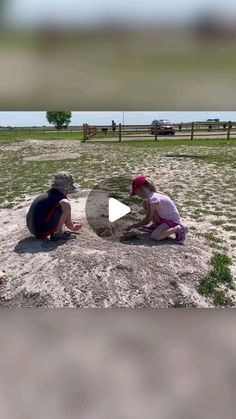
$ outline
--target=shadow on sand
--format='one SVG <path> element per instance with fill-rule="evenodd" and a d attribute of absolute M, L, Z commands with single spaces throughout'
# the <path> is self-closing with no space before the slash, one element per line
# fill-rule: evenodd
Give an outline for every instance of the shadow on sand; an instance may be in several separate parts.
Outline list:
<path fill-rule="evenodd" d="M 60 246 L 65 244 L 65 241 L 62 240 L 53 242 L 48 239 L 38 239 L 32 236 L 30 236 L 19 241 L 15 247 L 13 251 L 19 254 L 25 254 L 30 253 L 32 254 L 44 252 L 49 252 L 54 250 Z"/>
<path fill-rule="evenodd" d="M 53 242 L 48 239 L 38 239 L 32 236 L 29 236 L 19 241 L 15 247 L 14 252 L 21 254 L 33 254 L 52 251 L 70 241 L 75 239 L 72 238 L 68 240 L 62 240 Z M 175 239 L 170 238 L 160 241 L 155 241 L 150 238 L 150 233 L 135 233 L 129 237 L 120 237 L 115 240 L 122 244 L 140 246 L 148 246 L 150 247 L 168 245 L 174 245 L 178 246 L 182 244 L 177 243 Z"/>
<path fill-rule="evenodd" d="M 206 156 L 202 155 L 198 155 L 184 154 L 177 154 L 171 153 L 173 154 L 166 154 L 165 157 L 180 158 L 198 159 L 205 159 Z"/>
<path fill-rule="evenodd" d="M 150 237 L 150 233 L 139 233 L 141 234 L 136 234 L 135 233 L 133 237 L 121 237 L 120 240 L 121 243 L 129 245 L 137 245 L 153 247 L 167 245 L 174 245 L 178 246 L 183 245 L 182 243 L 178 243 L 175 239 L 169 237 L 169 238 L 159 241 L 152 240 Z"/>

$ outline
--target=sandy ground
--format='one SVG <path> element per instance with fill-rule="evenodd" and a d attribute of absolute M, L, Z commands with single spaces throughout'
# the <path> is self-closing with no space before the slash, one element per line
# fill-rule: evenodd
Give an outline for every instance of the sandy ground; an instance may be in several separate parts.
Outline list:
<path fill-rule="evenodd" d="M 210 307 L 212 302 L 205 299 L 195 291 L 201 279 L 209 270 L 208 264 L 212 254 L 217 248 L 221 251 L 226 249 L 233 262 L 231 269 L 235 277 L 236 271 L 235 223 L 232 212 L 232 204 L 235 198 L 235 178 L 233 166 L 227 163 L 221 166 L 209 162 L 205 165 L 200 157 L 206 153 L 219 153 L 218 148 L 192 147 L 190 151 L 185 146 L 168 149 L 132 149 L 125 145 L 120 149 L 99 144 L 82 144 L 77 141 L 43 141 L 31 139 L 16 143 L 5 143 L 1 145 L 2 157 L 0 166 L 4 191 L 1 202 L 0 214 L 3 227 L 0 232 L 0 305 L 15 307 L 168 307 L 179 301 L 184 302 L 187 306 Z M 190 229 L 185 245 L 177 245 L 171 240 L 161 243 L 151 242 L 147 233 L 141 233 L 136 237 L 126 241 L 120 240 L 120 236 L 113 242 L 105 240 L 94 233 L 87 224 L 85 215 L 86 191 L 72 201 L 74 217 L 83 221 L 83 230 L 70 242 L 56 244 L 46 240 L 37 240 L 31 237 L 25 226 L 25 218 L 28 208 L 36 193 L 45 189 L 50 183 L 52 173 L 61 168 L 70 169 L 85 189 L 109 176 L 132 175 L 143 172 L 152 178 L 161 190 L 173 197 L 180 211 L 183 221 Z M 205 234 L 209 234 L 217 241 L 213 247 L 209 238 L 206 241 Z M 235 151 L 230 147 L 223 149 L 226 157 Z"/>
<path fill-rule="evenodd" d="M 5 307 L 168 307 L 178 300 L 201 307 L 210 307 L 210 303 L 197 293 L 196 287 L 202 276 L 206 274 L 208 270 L 207 264 L 211 254 L 208 248 L 196 239 L 188 239 L 185 245 L 178 245 L 171 239 L 160 244 L 150 241 L 148 234 L 140 233 L 139 239 L 131 238 L 124 243 L 119 241 L 111 242 L 97 236 L 86 223 L 84 209 L 87 196 L 83 196 L 78 199 L 72 200 L 73 213 L 79 219 L 83 221 L 83 228 L 78 236 L 65 243 L 61 242 L 57 243 L 46 240 L 38 240 L 31 236 L 25 226 L 25 218 L 29 205 L 33 197 L 27 197 L 25 202 L 18 205 L 17 209 L 7 210 L 1 210 L 0 214 L 4 227 L 0 233 L 0 269 L 6 273 L 0 286 L 0 306 Z"/>
<path fill-rule="evenodd" d="M 59 153 L 54 153 L 51 155 L 44 154 L 40 155 L 28 157 L 25 157 L 24 161 L 45 161 L 50 159 L 51 160 L 61 160 L 74 159 L 78 159 L 76 158 L 80 157 L 80 153 L 63 153 L 65 154 Z"/>

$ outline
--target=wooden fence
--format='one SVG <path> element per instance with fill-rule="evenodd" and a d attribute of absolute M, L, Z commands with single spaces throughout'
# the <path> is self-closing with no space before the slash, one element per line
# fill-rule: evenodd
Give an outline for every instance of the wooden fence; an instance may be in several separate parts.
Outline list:
<path fill-rule="evenodd" d="M 118 124 L 116 129 L 114 132 L 111 126 L 100 126 L 92 127 L 87 124 L 83 125 L 84 140 L 87 140 L 93 137 L 95 139 L 113 139 L 118 141 L 125 140 L 129 140 L 148 139 L 157 141 L 158 140 L 171 138 L 172 139 L 187 139 L 185 140 L 220 138 L 225 139 L 236 138 L 236 122 L 229 121 L 227 122 L 197 122 L 173 124 L 174 133 L 168 135 L 164 132 L 161 134 L 157 126 L 156 126 L 151 129 L 151 125 L 126 125 Z"/>
<path fill-rule="evenodd" d="M 83 133 L 84 141 L 89 139 L 98 140 L 103 140 L 107 139 L 116 141 L 146 139 L 153 140 L 170 139 L 187 139 L 185 140 L 220 138 L 225 139 L 236 138 L 236 122 L 229 121 L 227 122 L 196 122 L 173 124 L 175 135 L 171 136 L 160 134 L 156 126 L 151 134 L 151 125 L 126 125 L 118 124 L 115 131 L 113 131 L 111 125 L 93 126 L 84 123 L 83 126 L 70 126 L 66 129 L 58 131 L 53 127 L 42 127 L 22 128 L 0 127 L 0 140 L 2 135 L 13 134 L 17 136 L 22 134 L 29 135 L 32 139 L 35 134 L 64 133 L 74 133 L 76 139 L 76 133 Z"/>

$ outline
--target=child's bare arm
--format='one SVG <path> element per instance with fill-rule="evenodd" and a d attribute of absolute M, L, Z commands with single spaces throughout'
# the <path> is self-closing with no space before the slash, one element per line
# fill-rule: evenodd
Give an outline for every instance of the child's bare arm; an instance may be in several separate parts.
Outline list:
<path fill-rule="evenodd" d="M 74 223 L 71 218 L 71 206 L 69 201 L 65 199 L 65 200 L 60 201 L 60 204 L 62 209 L 62 213 L 58 227 L 59 232 L 62 228 L 65 223 L 66 227 L 73 231 L 77 230 L 82 226 L 78 223 Z"/>
<path fill-rule="evenodd" d="M 148 206 L 147 204 L 146 214 L 144 218 L 139 222 L 133 224 L 129 226 L 126 230 L 127 231 L 128 231 L 134 228 L 138 228 L 148 224 L 153 218 L 155 210 L 155 204 L 149 204 Z"/>

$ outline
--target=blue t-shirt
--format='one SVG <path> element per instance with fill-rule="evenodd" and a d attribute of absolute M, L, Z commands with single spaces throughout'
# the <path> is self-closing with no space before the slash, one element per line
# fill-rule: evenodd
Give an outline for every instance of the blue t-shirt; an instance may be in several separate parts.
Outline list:
<path fill-rule="evenodd" d="M 26 218 L 27 222 L 27 226 L 31 233 L 39 237 L 44 237 L 47 231 L 51 230 L 55 226 L 56 227 L 59 221 L 62 209 L 59 203 L 62 199 L 66 199 L 66 196 L 60 192 L 56 189 L 52 188 L 48 192 L 40 194 L 33 202 L 29 210 Z"/>

